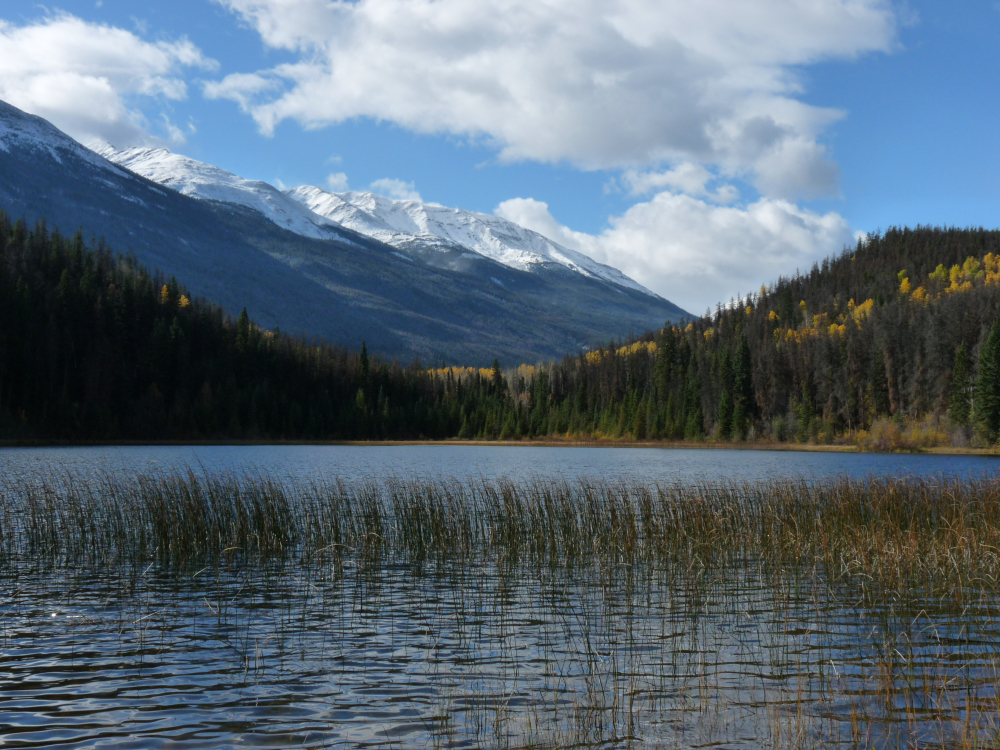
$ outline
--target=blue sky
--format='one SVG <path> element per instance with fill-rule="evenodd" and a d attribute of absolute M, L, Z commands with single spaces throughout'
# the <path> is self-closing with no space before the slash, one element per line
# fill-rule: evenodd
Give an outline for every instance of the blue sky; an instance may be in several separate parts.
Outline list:
<path fill-rule="evenodd" d="M 698 5 L 676 0 L 368 0 L 224 0 L 61 2 L 58 6 L 8 0 L 0 11 L 0 98 L 49 119 L 82 141 L 100 137 L 117 145 L 158 144 L 248 177 L 292 187 L 301 184 L 379 192 L 506 216 L 618 268 L 694 313 L 802 267 L 850 242 L 857 232 L 904 224 L 997 225 L 999 6 L 991 2 L 895 3 L 885 0 L 706 0 Z"/>

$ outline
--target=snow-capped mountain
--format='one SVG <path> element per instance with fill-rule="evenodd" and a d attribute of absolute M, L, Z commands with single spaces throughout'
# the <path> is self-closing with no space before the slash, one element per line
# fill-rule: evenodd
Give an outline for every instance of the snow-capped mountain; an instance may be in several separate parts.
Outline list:
<path fill-rule="evenodd" d="M 109 161 L 155 182 L 196 198 L 234 203 L 254 209 L 279 226 L 303 236 L 319 239 L 328 239 L 334 236 L 340 237 L 337 224 L 305 208 L 302 204 L 266 182 L 248 180 L 214 166 L 159 148 L 133 147 L 120 150 L 105 142 L 89 143 L 89 148 Z"/>
<path fill-rule="evenodd" d="M 530 271 L 543 264 L 554 263 L 589 277 L 603 280 L 648 294 L 654 294 L 616 269 L 599 263 L 581 253 L 564 247 L 533 231 L 500 217 L 410 200 L 395 200 L 368 192 L 331 193 L 312 186 L 303 186 L 287 192 L 318 215 L 331 219 L 348 228 L 407 252 L 418 252 L 428 249 L 446 250 L 453 247 L 463 248 L 515 269 Z"/>
<path fill-rule="evenodd" d="M 89 145 L 94 152 L 138 175 L 192 197 L 234 203 L 254 209 L 279 226 L 303 236 L 321 239 L 331 238 L 338 229 L 345 228 L 374 239 L 434 266 L 465 271 L 470 253 L 520 271 L 535 272 L 547 265 L 559 266 L 589 278 L 598 279 L 655 297 L 657 296 L 616 269 L 597 262 L 579 252 L 563 247 L 540 234 L 499 217 L 413 201 L 395 200 L 367 192 L 332 193 L 308 185 L 284 192 L 265 182 L 247 180 L 222 169 L 163 149 L 134 147 L 119 150 L 103 141 Z"/>
<path fill-rule="evenodd" d="M 106 160 L 67 136 L 46 120 L 40 117 L 29 114 L 0 101 L 0 152 L 11 153 L 12 149 L 41 152 L 50 157 L 58 163 L 63 163 L 65 158 L 80 160 L 101 171 L 112 173 L 118 176 L 118 171 Z"/>
<path fill-rule="evenodd" d="M 47 223 L 37 231 L 81 232 L 85 242 L 130 254 L 148 268 L 176 278 L 194 293 L 217 303 L 234 316 L 245 307 L 257 323 L 356 349 L 365 341 L 369 350 L 390 358 L 487 365 L 497 356 L 504 365 L 550 359 L 681 319 L 686 313 L 668 301 L 607 276 L 557 247 L 532 244 L 516 230 L 493 223 L 495 218 L 472 215 L 471 219 L 438 207 L 401 207 L 417 212 L 412 224 L 402 223 L 395 202 L 373 197 L 367 220 L 396 233 L 394 246 L 320 215 L 282 191 L 164 151 L 136 149 L 121 152 L 98 146 L 124 167 L 83 146 L 42 119 L 0 102 L 0 209 L 12 219 Z M 354 226 L 361 228 L 362 212 L 355 211 Z"/>

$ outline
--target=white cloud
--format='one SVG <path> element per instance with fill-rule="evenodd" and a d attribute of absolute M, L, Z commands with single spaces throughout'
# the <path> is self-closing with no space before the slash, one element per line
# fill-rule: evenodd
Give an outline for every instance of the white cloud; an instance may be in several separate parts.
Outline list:
<path fill-rule="evenodd" d="M 725 204 L 731 203 L 739 198 L 739 191 L 733 185 L 724 184 L 711 191 L 707 185 L 715 179 L 712 173 L 703 166 L 687 162 L 665 171 L 650 171 L 628 170 L 621 176 L 621 181 L 628 189 L 630 194 L 638 196 L 660 191 L 665 188 L 670 190 L 708 199 L 714 202 Z"/>
<path fill-rule="evenodd" d="M 163 123 L 163 127 L 167 134 L 168 139 L 172 144 L 179 145 L 185 143 L 185 137 L 182 129 L 171 121 L 169 117 L 165 114 L 161 114 L 161 120 Z"/>
<path fill-rule="evenodd" d="M 371 183 L 370 189 L 377 194 L 398 200 L 405 200 L 422 201 L 420 194 L 415 190 L 414 183 L 392 178 L 382 178 Z"/>
<path fill-rule="evenodd" d="M 337 173 L 331 173 L 327 178 L 327 184 L 330 190 L 334 192 L 344 192 L 348 190 L 348 178 L 345 172 L 341 172 Z"/>
<path fill-rule="evenodd" d="M 320 127 L 360 116 L 386 120 L 420 132 L 447 133 L 489 140 L 507 160 L 570 161 L 584 168 L 647 168 L 682 163 L 717 165 L 725 175 L 747 179 L 767 196 L 795 197 L 834 193 L 837 171 L 819 140 L 824 127 L 843 113 L 801 103 L 797 67 L 823 60 L 844 59 L 893 48 L 897 21 L 889 0 L 479 0 L 217 0 L 256 28 L 267 45 L 296 52 L 299 60 L 255 73 L 234 74 L 206 86 L 206 96 L 233 98 L 268 133 L 289 117 L 308 127 Z"/>
<path fill-rule="evenodd" d="M 616 268 L 695 315 L 740 293 L 755 292 L 762 285 L 792 274 L 797 267 L 805 271 L 813 262 L 854 242 L 855 237 L 846 221 L 836 213 L 818 214 L 779 199 L 763 198 L 745 207 L 719 206 L 688 196 L 661 192 L 650 200 L 633 206 L 620 216 L 610 218 L 608 228 L 598 235 L 576 232 L 556 222 L 544 202 L 518 198 L 499 204 L 495 213 Z"/>
<path fill-rule="evenodd" d="M 551 214 L 547 203 L 530 198 L 514 198 L 503 202 L 493 211 L 496 215 L 509 220 L 521 226 L 532 230 L 568 248 L 582 250 L 582 245 L 593 237 L 589 235 L 572 230 L 558 222 Z"/>
<path fill-rule="evenodd" d="M 0 19 L 0 98 L 24 110 L 48 119 L 78 140 L 102 139 L 121 146 L 154 141 L 146 131 L 151 124 L 135 105 L 135 99 L 181 100 L 187 96 L 187 85 L 179 73 L 185 68 L 215 69 L 217 65 L 188 40 L 148 42 L 128 31 L 102 24 L 90 23 L 68 14 L 56 14 L 35 23 L 17 26 Z M 157 118 L 167 139 L 175 143 L 183 143 L 184 134 L 164 113 Z"/>

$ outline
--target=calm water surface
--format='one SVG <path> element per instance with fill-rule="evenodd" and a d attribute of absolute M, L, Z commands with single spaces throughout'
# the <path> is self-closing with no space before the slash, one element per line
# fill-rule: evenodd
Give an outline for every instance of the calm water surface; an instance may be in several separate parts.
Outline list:
<path fill-rule="evenodd" d="M 653 483 L 686 483 L 710 481 L 803 478 L 813 480 L 844 476 L 862 477 L 867 475 L 976 477 L 996 474 L 1000 468 L 1000 457 L 903 454 L 867 454 L 744 450 L 574 447 L 460 446 L 170 446 L 42 448 L 0 449 L 0 470 L 8 476 L 51 475 L 62 473 L 139 473 L 193 469 L 207 471 L 260 472 L 284 479 L 340 478 L 349 481 L 390 476 L 405 478 L 560 478 L 570 480 L 581 477 L 613 479 L 624 478 Z"/>

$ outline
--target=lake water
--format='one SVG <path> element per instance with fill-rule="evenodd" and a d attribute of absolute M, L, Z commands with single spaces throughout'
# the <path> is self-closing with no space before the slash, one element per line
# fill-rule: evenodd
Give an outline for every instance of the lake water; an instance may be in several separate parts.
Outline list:
<path fill-rule="evenodd" d="M 972 598 L 959 611 L 941 599 L 909 601 L 905 591 L 872 597 L 813 570 L 764 570 L 753 563 L 714 569 L 651 562 L 535 565 L 475 555 L 457 562 L 392 555 L 370 559 L 353 548 L 265 566 L 234 553 L 191 570 L 144 559 L 138 567 L 108 560 L 76 566 L 31 552 L 32 529 L 14 529 L 0 512 L 0 538 L 21 532 L 28 542 L 20 559 L 0 560 L 0 747 L 119 748 L 383 748 L 440 747 L 745 748 L 959 746 L 963 738 L 982 731 L 981 747 L 997 746 L 990 722 L 1000 711 L 1000 631 L 995 596 Z M 996 476 L 1000 461 L 991 457 L 632 448 L 563 448 L 487 446 L 212 446 L 14 449 L 0 450 L 0 469 L 9 483 L 174 472 L 267 474 L 290 485 L 318 480 L 414 479 L 623 480 L 666 485 L 788 478 L 813 481 L 848 476 L 979 478 Z M 70 518 L 74 511 L 55 500 L 52 513 Z"/>
<path fill-rule="evenodd" d="M 193 470 L 210 472 L 262 472 L 281 479 L 306 480 L 338 478 L 348 481 L 383 477 L 468 479 L 506 477 L 514 479 L 553 478 L 572 480 L 579 478 L 628 479 L 653 483 L 684 484 L 706 482 L 801 478 L 815 480 L 845 476 L 860 477 L 869 475 L 938 477 L 976 477 L 1000 472 L 1000 457 L 706 449 L 660 448 L 405 445 L 399 446 L 152 446 L 0 449 L 0 472 L 8 476 L 55 476 L 60 474 L 143 473 Z"/>

